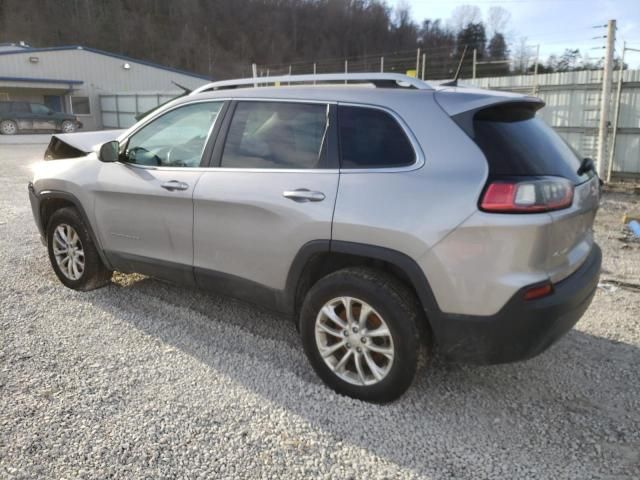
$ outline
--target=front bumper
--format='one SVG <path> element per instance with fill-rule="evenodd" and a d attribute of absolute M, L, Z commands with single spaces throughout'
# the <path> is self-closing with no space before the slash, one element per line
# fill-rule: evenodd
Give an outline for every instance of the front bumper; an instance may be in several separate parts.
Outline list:
<path fill-rule="evenodd" d="M 436 318 L 431 318 L 431 325 L 438 345 L 445 357 L 458 361 L 480 364 L 504 363 L 528 359 L 537 355 L 545 350 L 575 325 L 589 306 L 595 293 L 599 279 L 602 256 L 600 248 L 594 243 L 591 253 L 580 268 L 569 277 L 554 285 L 554 291 L 551 295 L 535 300 L 524 300 L 523 291 L 519 291 L 497 314 L 490 316 L 481 316 L 459 315 L 442 313 Z"/>

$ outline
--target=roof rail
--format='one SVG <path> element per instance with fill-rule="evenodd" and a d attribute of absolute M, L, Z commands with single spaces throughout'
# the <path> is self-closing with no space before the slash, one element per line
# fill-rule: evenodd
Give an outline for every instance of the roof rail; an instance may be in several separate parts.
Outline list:
<path fill-rule="evenodd" d="M 331 74 L 287 75 L 281 76 L 248 78 L 218 81 L 206 84 L 194 90 L 191 95 L 213 90 L 232 89 L 242 87 L 274 86 L 289 85 L 296 83 L 310 83 L 314 84 L 322 82 L 347 82 L 370 83 L 379 88 L 381 87 L 392 88 L 405 86 L 416 89 L 433 89 L 430 85 L 423 81 L 416 78 L 394 73 L 341 73 L 337 74 Z"/>

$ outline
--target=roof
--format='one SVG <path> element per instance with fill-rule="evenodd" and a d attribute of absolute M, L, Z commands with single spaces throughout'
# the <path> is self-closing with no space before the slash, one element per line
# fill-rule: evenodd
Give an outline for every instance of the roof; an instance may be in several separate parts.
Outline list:
<path fill-rule="evenodd" d="M 140 64 L 155 68 L 164 70 L 200 79 L 211 80 L 209 77 L 170 67 L 143 60 L 137 59 L 123 55 L 109 52 L 93 48 L 76 45 L 55 47 L 39 48 L 24 47 L 17 45 L 18 50 L 0 51 L 0 56 L 4 55 L 27 54 L 42 52 L 49 52 L 73 50 L 82 50 L 93 53 Z"/>
<path fill-rule="evenodd" d="M 79 85 L 84 83 L 83 81 L 79 80 L 52 79 L 44 78 L 20 77 L 9 77 L 1 76 L 0 81 L 26 82 L 46 83 L 50 83 L 70 85 Z"/>

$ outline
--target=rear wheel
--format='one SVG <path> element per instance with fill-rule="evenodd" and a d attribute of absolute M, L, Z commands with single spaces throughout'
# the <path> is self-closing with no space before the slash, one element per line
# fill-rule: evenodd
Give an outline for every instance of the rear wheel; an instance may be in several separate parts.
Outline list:
<path fill-rule="evenodd" d="M 61 129 L 63 133 L 71 133 L 75 132 L 76 128 L 76 124 L 73 122 L 68 120 L 64 120 L 61 125 Z"/>
<path fill-rule="evenodd" d="M 18 129 L 16 122 L 12 120 L 3 120 L 0 124 L 0 133 L 7 135 L 12 135 L 17 133 Z"/>
<path fill-rule="evenodd" d="M 53 269 L 60 280 L 65 286 L 76 290 L 87 291 L 106 285 L 110 280 L 112 272 L 105 267 L 93 242 L 86 225 L 75 208 L 67 207 L 54 212 L 48 224 L 47 233 L 48 252 Z"/>
<path fill-rule="evenodd" d="M 317 282 L 311 289 L 305 298 L 301 312 L 301 333 L 305 352 L 316 372 L 324 382 L 339 393 L 363 400 L 375 402 L 388 402 L 401 396 L 411 384 L 416 371 L 420 346 L 418 331 L 419 307 L 416 299 L 404 285 L 395 278 L 382 272 L 366 268 L 349 268 L 331 274 Z"/>

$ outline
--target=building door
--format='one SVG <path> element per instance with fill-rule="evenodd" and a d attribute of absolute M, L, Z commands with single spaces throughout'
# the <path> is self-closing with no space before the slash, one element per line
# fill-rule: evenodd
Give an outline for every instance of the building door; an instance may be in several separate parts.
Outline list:
<path fill-rule="evenodd" d="M 62 103 L 62 97 L 58 95 L 44 95 L 44 104 L 48 107 L 55 112 L 63 112 Z"/>

